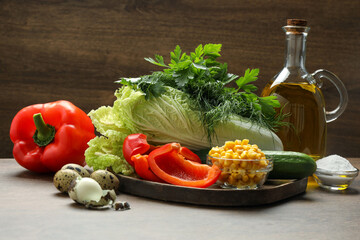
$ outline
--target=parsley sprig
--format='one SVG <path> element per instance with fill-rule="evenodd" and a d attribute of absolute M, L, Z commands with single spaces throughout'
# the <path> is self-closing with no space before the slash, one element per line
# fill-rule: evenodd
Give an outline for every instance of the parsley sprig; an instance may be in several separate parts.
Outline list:
<path fill-rule="evenodd" d="M 200 110 L 202 123 L 208 135 L 209 141 L 214 134 L 214 130 L 217 124 L 228 120 L 231 115 L 235 114 L 257 122 L 271 130 L 275 130 L 280 126 L 285 125 L 281 120 L 285 117 L 281 114 L 276 114 L 275 108 L 281 107 L 275 96 L 259 97 L 254 92 L 258 89 L 253 83 L 258 79 L 259 69 L 247 69 L 242 77 L 227 72 L 227 64 L 218 62 L 217 59 L 220 55 L 222 44 L 207 44 L 203 46 L 200 44 L 195 50 L 189 54 L 183 53 L 179 45 L 170 54 L 170 63 L 166 64 L 163 57 L 155 54 L 155 58 L 145 58 L 145 60 L 160 67 L 164 67 L 164 71 L 155 71 L 151 75 L 147 75 L 137 78 L 122 78 L 116 82 L 142 90 L 147 98 L 160 96 L 165 90 L 165 86 L 169 86 L 185 92 L 193 102 L 197 110 Z M 237 87 L 228 87 L 228 83 L 235 81 Z"/>

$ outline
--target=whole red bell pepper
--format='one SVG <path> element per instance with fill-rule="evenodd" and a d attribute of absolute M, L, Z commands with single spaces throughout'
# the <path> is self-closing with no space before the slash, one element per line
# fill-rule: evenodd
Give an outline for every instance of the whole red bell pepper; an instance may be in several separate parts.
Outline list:
<path fill-rule="evenodd" d="M 148 161 L 150 168 L 154 174 L 166 182 L 176 185 L 192 187 L 205 188 L 215 183 L 220 175 L 221 171 L 215 164 L 211 167 L 208 165 L 184 159 L 186 158 L 180 154 L 180 149 L 181 147 L 179 143 L 169 143 L 151 152 L 148 157 Z"/>
<path fill-rule="evenodd" d="M 75 163 L 85 166 L 85 158 L 84 153 L 88 146 L 87 142 L 95 137 L 94 127 L 90 119 L 84 111 L 67 101 L 62 100 L 54 102 L 32 105 L 24 108 L 18 112 L 12 121 L 10 129 L 10 138 L 14 144 L 13 151 L 13 155 L 15 159 L 20 165 L 29 170 L 37 172 L 56 172 L 64 165 L 68 163 Z"/>
<path fill-rule="evenodd" d="M 131 157 L 131 159 L 134 164 L 135 172 L 143 179 L 156 182 L 164 182 L 164 181 L 155 175 L 151 170 L 148 163 L 148 155 L 144 155 L 136 154 Z"/>

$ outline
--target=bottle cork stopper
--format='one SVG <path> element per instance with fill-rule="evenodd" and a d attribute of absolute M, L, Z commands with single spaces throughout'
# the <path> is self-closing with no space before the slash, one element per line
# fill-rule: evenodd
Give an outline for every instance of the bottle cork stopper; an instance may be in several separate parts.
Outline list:
<path fill-rule="evenodd" d="M 287 25 L 290 26 L 301 26 L 306 27 L 307 25 L 307 21 L 303 19 L 287 19 Z"/>

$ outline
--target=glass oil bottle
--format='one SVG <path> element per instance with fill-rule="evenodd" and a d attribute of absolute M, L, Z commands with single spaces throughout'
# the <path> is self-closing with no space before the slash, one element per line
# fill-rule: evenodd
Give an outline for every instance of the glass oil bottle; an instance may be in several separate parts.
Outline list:
<path fill-rule="evenodd" d="M 289 115 L 283 120 L 289 123 L 289 126 L 281 127 L 277 133 L 284 145 L 284 150 L 302 152 L 308 154 L 316 160 L 326 155 L 327 123 L 333 121 L 342 114 L 346 107 L 348 99 L 347 92 L 344 85 L 339 78 L 329 71 L 321 69 L 311 74 L 308 73 L 305 67 L 306 49 L 306 39 L 310 29 L 307 25 L 307 21 L 299 19 L 287 19 L 287 26 L 282 27 L 286 34 L 286 40 L 285 63 L 283 69 L 266 85 L 261 94 L 263 96 L 276 95 L 282 107 L 280 111 L 284 114 Z M 323 78 L 331 81 L 335 86 L 339 92 L 340 98 L 340 102 L 338 106 L 334 111 L 326 112 L 324 98 L 321 89 Z"/>

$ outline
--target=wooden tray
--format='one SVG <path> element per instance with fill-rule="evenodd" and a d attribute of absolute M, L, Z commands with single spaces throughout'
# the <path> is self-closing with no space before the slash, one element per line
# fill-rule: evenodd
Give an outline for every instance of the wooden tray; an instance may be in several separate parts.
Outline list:
<path fill-rule="evenodd" d="M 268 180 L 261 189 L 253 190 L 245 190 L 223 189 L 216 184 L 209 188 L 204 189 L 185 187 L 147 181 L 128 176 L 118 175 L 120 182 L 119 190 L 122 192 L 138 196 L 154 199 L 166 201 L 185 203 L 200 205 L 215 206 L 253 206 L 273 203 L 299 194 L 306 191 L 308 177 L 300 180 Z"/>

